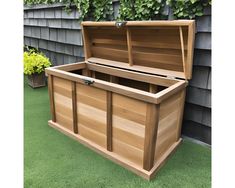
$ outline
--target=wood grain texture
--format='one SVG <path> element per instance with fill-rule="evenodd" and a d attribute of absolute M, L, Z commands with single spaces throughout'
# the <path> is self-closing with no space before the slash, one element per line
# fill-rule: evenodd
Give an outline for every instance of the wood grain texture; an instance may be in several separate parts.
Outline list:
<path fill-rule="evenodd" d="M 54 84 L 55 88 L 54 95 L 54 101 L 55 109 L 56 121 L 60 124 L 64 126 L 66 128 L 70 130 L 74 130 L 73 123 L 73 117 L 72 96 L 72 86 L 70 81 L 69 80 L 61 79 L 63 78 L 54 77 Z"/>
<path fill-rule="evenodd" d="M 179 114 L 177 115 L 178 117 L 178 121 L 176 127 L 177 132 L 176 136 L 176 140 L 177 142 L 180 138 L 181 134 L 181 130 L 183 118 L 184 110 L 185 101 L 186 89 L 184 90 L 180 93 L 180 100 L 178 108 L 179 108 Z"/>
<path fill-rule="evenodd" d="M 182 27 L 179 27 L 180 39 L 181 48 L 182 54 L 183 69 L 183 70 L 186 75 L 186 67 L 185 62 L 184 47 L 184 41 Z"/>
<path fill-rule="evenodd" d="M 131 31 L 128 27 L 127 30 L 127 41 L 128 51 L 128 55 L 129 65 L 132 66 L 133 65 L 132 50 L 132 40 Z"/>
<path fill-rule="evenodd" d="M 48 88 L 50 103 L 50 107 L 52 119 L 53 122 L 56 122 L 55 108 L 54 99 L 53 81 L 53 77 L 52 75 L 48 75 Z"/>
<path fill-rule="evenodd" d="M 83 38 L 84 48 L 85 60 L 87 60 L 90 56 L 91 58 L 91 53 L 90 46 L 91 46 L 89 37 L 88 32 L 87 32 L 85 27 L 82 26 L 82 32 Z"/>
<path fill-rule="evenodd" d="M 108 151 L 112 151 L 112 113 L 113 115 L 112 110 L 112 92 L 108 91 L 107 92 L 107 103 L 106 101 L 107 105 L 107 130 L 106 134 L 107 138 L 107 149 Z"/>
<path fill-rule="evenodd" d="M 75 82 L 71 82 L 72 90 L 72 102 L 73 118 L 73 129 L 74 133 L 78 134 L 78 129 L 77 125 L 78 121 L 77 116 L 77 103 L 76 88 L 76 84 Z"/>
<path fill-rule="evenodd" d="M 107 111 L 108 113 L 107 104 L 107 96 L 106 91 L 100 89 L 85 85 L 77 83 L 76 85 L 77 101 L 76 106 L 77 104 L 78 130 L 79 134 L 85 138 L 101 146 L 106 148 L 107 146 Z"/>
<path fill-rule="evenodd" d="M 89 63 L 88 61 L 87 65 L 90 70 L 93 70 L 99 72 L 108 74 L 119 77 L 133 79 L 131 80 L 141 81 L 158 85 L 166 86 L 167 87 L 172 85 L 178 82 L 178 80 L 165 78 L 163 77 L 147 74 L 143 73 L 120 69 L 112 67 L 104 66 L 104 65 Z M 116 81 L 114 82 L 112 81 L 110 82 L 117 83 Z"/>
<path fill-rule="evenodd" d="M 147 109 L 146 117 L 145 136 L 144 147 L 144 151 L 143 168 L 146 170 L 151 170 L 154 164 L 154 160 L 156 143 L 158 127 L 159 115 L 159 105 L 152 104 L 148 104 Z"/>
<path fill-rule="evenodd" d="M 75 134 L 71 131 L 67 129 L 66 129 L 59 124 L 52 121 L 48 121 L 48 124 L 52 127 L 56 129 L 64 134 L 81 143 L 87 147 L 91 149 L 110 160 L 111 160 L 127 169 L 140 176 L 147 180 L 153 179 L 156 173 L 175 150 L 179 145 L 181 143 L 182 139 L 181 139 L 170 147 L 168 151 L 161 157 L 157 163 L 155 163 L 154 167 L 149 171 L 144 170 L 143 168 L 128 160 L 115 153 L 107 151 L 106 148 L 104 148 L 93 142 L 77 134 Z"/>
<path fill-rule="evenodd" d="M 185 76 L 183 72 L 179 71 L 168 70 L 157 68 L 148 67 L 139 65 L 136 65 L 130 66 L 125 63 L 119 61 L 115 61 L 99 58 L 92 57 L 87 60 L 87 61 L 92 63 L 96 63 L 104 65 L 112 66 L 121 68 L 129 70 L 142 72 L 147 73 L 149 73 L 157 75 L 161 75 L 174 77 L 179 78 L 186 78 L 183 76 Z"/>

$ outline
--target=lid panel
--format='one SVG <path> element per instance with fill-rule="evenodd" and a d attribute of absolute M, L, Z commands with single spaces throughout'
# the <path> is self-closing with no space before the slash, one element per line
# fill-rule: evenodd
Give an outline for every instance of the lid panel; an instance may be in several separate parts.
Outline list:
<path fill-rule="evenodd" d="M 121 28 L 117 30 L 115 27 L 90 27 L 88 31 L 90 40 L 90 44 L 91 56 L 94 57 L 123 62 L 128 63 L 128 52 L 126 34 L 126 30 L 125 28 Z"/>
<path fill-rule="evenodd" d="M 115 22 L 82 22 L 84 41 L 86 56 L 86 61 L 89 58 L 96 58 L 109 60 L 127 64 L 132 71 L 131 67 L 136 66 L 140 69 L 149 70 L 153 73 L 155 69 L 157 74 L 163 74 L 165 77 L 169 70 L 173 75 L 175 72 L 175 77 L 191 79 L 194 39 L 194 29 L 195 31 L 194 21 L 190 20 L 182 20 L 180 21 L 128 21 L 122 28 L 116 27 Z M 114 65 L 118 67 L 118 64 Z"/>

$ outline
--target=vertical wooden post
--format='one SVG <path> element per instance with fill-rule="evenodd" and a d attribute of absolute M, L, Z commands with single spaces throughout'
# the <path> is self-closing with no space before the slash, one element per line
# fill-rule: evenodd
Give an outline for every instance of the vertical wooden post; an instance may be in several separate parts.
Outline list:
<path fill-rule="evenodd" d="M 107 149 L 108 151 L 112 151 L 112 93 L 111 91 L 107 91 L 107 101 L 106 99 L 107 103 L 107 128 L 106 132 L 107 138 Z"/>
<path fill-rule="evenodd" d="M 181 135 L 181 130 L 183 117 L 184 109 L 185 97 L 186 93 L 186 89 L 185 89 L 181 91 L 180 99 L 179 102 L 180 100 L 179 104 L 180 102 L 179 107 L 179 111 L 177 123 L 176 128 L 177 132 L 176 133 L 176 141 L 178 141 Z"/>
<path fill-rule="evenodd" d="M 53 76 L 49 74 L 48 75 L 48 87 L 50 102 L 50 107 L 52 119 L 53 122 L 56 122 L 55 107 L 54 100 L 54 96 L 53 81 Z"/>
<path fill-rule="evenodd" d="M 133 65 L 132 50 L 132 42 L 131 31 L 128 27 L 127 29 L 127 39 L 128 53 L 129 65 L 132 66 Z"/>
<path fill-rule="evenodd" d="M 91 58 L 91 52 L 90 47 L 91 43 L 87 32 L 87 28 L 83 26 L 82 27 L 82 33 L 83 37 L 84 49 L 85 60 L 87 60 L 90 56 Z"/>
<path fill-rule="evenodd" d="M 181 47 L 182 54 L 183 68 L 184 73 L 186 74 L 186 70 L 188 70 L 186 68 L 185 61 L 184 48 L 184 44 L 183 33 L 181 25 L 179 28 L 180 37 Z"/>
<path fill-rule="evenodd" d="M 158 91 L 158 86 L 157 85 L 149 84 L 149 92 L 152 93 L 157 93 Z"/>
<path fill-rule="evenodd" d="M 74 133 L 78 134 L 76 133 L 78 133 L 77 118 L 77 103 L 76 88 L 76 82 L 71 81 L 73 82 L 71 82 L 72 88 L 72 104 L 73 120 L 73 129 Z"/>
<path fill-rule="evenodd" d="M 149 103 L 147 106 L 146 120 L 145 131 L 144 151 L 144 157 L 143 164 L 143 168 L 148 171 L 151 170 L 154 164 L 155 151 L 157 136 L 158 127 L 159 117 L 159 111 L 160 105 L 158 104 L 159 105 Z"/>

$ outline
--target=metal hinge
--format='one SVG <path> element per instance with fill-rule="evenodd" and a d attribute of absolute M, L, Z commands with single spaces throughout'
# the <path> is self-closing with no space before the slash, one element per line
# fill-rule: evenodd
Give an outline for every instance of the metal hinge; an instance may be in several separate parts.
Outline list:
<path fill-rule="evenodd" d="M 83 80 L 84 84 L 89 85 L 93 84 L 94 82 L 94 80 L 86 78 L 81 79 Z"/>
<path fill-rule="evenodd" d="M 116 27 L 119 28 L 120 28 L 126 25 L 127 21 L 117 21 L 115 24 Z"/>

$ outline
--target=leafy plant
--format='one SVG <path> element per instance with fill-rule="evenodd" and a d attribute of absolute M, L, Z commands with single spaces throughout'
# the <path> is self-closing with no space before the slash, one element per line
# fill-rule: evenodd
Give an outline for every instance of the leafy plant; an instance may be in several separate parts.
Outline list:
<path fill-rule="evenodd" d="M 174 17 L 179 18 L 188 18 L 192 19 L 196 17 L 197 16 L 202 16 L 203 14 L 203 10 L 205 6 L 211 5 L 211 0 L 167 0 L 167 4 L 172 8 Z"/>
<path fill-rule="evenodd" d="M 45 68 L 50 67 L 51 65 L 51 63 L 49 59 L 42 53 L 37 53 L 33 50 L 29 50 L 31 51 L 25 51 L 24 54 L 24 74 L 29 75 L 31 75 L 37 73 L 39 74 L 45 70 Z"/>
<path fill-rule="evenodd" d="M 121 20 L 150 20 L 154 19 L 158 17 L 162 17 L 162 15 L 166 0 L 120 0 L 120 6 L 119 13 L 120 15 L 118 19 Z"/>

